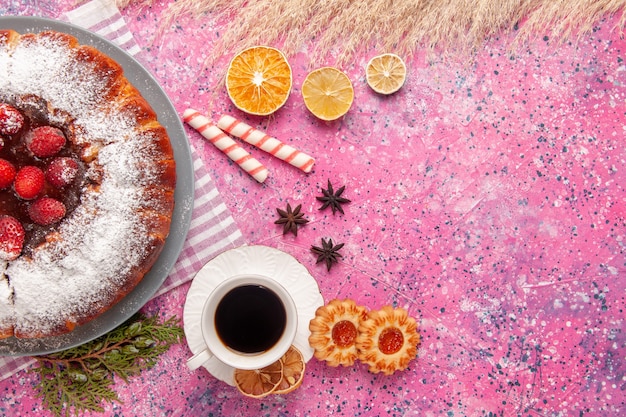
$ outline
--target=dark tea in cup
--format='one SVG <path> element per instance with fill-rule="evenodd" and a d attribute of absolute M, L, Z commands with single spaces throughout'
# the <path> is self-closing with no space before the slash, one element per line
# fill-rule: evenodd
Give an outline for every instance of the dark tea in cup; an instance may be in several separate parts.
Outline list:
<path fill-rule="evenodd" d="M 280 298 L 270 289 L 261 285 L 248 284 L 234 288 L 224 295 L 219 303 L 215 312 L 215 329 L 222 342 L 231 349 L 244 353 L 257 353 L 266 351 L 276 344 L 283 334 L 286 324 L 286 310 Z"/>

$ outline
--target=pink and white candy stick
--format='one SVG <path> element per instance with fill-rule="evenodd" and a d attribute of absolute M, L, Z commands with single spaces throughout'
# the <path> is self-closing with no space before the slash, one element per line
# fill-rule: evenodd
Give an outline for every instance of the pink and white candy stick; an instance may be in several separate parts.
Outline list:
<path fill-rule="evenodd" d="M 268 170 L 259 162 L 208 119 L 197 111 L 192 109 L 186 109 L 183 115 L 183 120 L 196 130 L 206 139 L 214 145 L 229 157 L 233 161 L 260 183 L 264 182 L 268 175 Z"/>
<path fill-rule="evenodd" d="M 310 172 L 315 161 L 312 157 L 288 145 L 283 143 L 277 139 L 266 134 L 228 115 L 223 115 L 218 121 L 217 127 L 226 132 L 243 140 L 300 169 L 306 173 Z"/>

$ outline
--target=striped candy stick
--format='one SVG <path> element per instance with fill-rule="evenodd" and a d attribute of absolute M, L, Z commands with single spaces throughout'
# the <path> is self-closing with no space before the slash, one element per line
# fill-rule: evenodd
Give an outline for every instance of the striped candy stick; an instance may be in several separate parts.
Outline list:
<path fill-rule="evenodd" d="M 192 109 L 186 109 L 183 115 L 183 120 L 200 133 L 205 138 L 223 152 L 233 161 L 260 183 L 264 182 L 268 175 L 268 170 L 259 162 L 208 119 L 197 111 Z"/>
<path fill-rule="evenodd" d="M 217 127 L 228 133 L 241 139 L 284 161 L 285 161 L 307 173 L 311 171 L 315 161 L 312 157 L 256 129 L 238 120 L 231 116 L 223 115 L 218 121 Z"/>

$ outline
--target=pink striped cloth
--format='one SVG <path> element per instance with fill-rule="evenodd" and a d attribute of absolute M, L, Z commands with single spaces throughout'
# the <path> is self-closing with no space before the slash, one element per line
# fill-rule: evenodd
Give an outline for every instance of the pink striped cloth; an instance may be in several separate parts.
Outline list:
<path fill-rule="evenodd" d="M 162 294 L 192 279 L 197 271 L 208 261 L 225 250 L 240 246 L 245 243 L 242 235 L 235 223 L 230 212 L 223 202 L 213 181 L 193 147 L 191 148 L 195 181 L 194 206 L 189 233 L 180 255 L 169 276 L 154 297 Z M 114 0 L 92 0 L 65 14 L 68 21 L 100 35 L 115 43 L 135 57 L 142 52 L 116 6 Z M 0 357 L 0 380 L 7 378 L 17 372 L 30 366 L 35 360 L 30 357 Z"/>

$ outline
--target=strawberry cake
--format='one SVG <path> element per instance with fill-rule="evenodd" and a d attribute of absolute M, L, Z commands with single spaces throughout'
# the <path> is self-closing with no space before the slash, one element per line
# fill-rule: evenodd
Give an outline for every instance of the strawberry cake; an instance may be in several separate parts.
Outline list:
<path fill-rule="evenodd" d="M 174 205 L 176 178 L 173 151 L 165 128 L 158 123 L 155 113 L 138 91 L 127 80 L 120 65 L 93 47 L 82 45 L 72 36 L 53 31 L 20 35 L 12 30 L 0 30 L 0 338 L 40 338 L 65 334 L 105 312 L 131 291 L 151 268 L 159 256 L 169 233 Z"/>

